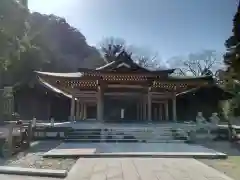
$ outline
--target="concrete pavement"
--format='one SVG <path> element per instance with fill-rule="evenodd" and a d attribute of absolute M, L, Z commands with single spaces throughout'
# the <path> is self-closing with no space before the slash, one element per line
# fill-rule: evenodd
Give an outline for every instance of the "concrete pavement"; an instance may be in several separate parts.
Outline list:
<path fill-rule="evenodd" d="M 210 167 L 194 159 L 168 158 L 80 158 L 73 167 L 70 171 L 68 175 L 64 180 L 233 180 L 225 175 Z M 40 177 L 19 176 L 9 175 L 0 175 L 0 180 L 57 180 L 56 178 Z"/>
<path fill-rule="evenodd" d="M 228 177 L 214 169 L 194 159 L 165 158 L 93 158 L 85 159 L 83 158 L 78 160 L 75 166 L 71 170 L 68 175 L 67 180 L 233 180 Z"/>

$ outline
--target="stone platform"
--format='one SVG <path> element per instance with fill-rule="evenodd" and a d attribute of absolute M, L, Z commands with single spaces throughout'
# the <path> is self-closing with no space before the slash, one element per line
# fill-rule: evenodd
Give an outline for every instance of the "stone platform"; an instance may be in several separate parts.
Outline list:
<path fill-rule="evenodd" d="M 75 166 L 71 169 L 66 180 L 141 180 L 203 180 L 233 180 L 225 175 L 210 167 L 194 159 L 172 158 L 109 158 L 80 158 L 77 162 Z"/>
<path fill-rule="evenodd" d="M 51 150 L 44 154 L 45 157 L 69 157 L 73 156 L 86 157 L 168 157 L 201 158 L 226 158 L 227 156 L 226 154 L 209 149 L 202 146 L 196 145 L 192 145 L 181 143 L 63 143 L 55 149 Z"/>
<path fill-rule="evenodd" d="M 195 125 L 180 123 L 176 123 L 172 121 L 160 123 L 153 122 L 149 123 L 150 122 L 143 122 L 123 123 L 111 123 L 101 122 L 94 120 L 83 120 L 85 121 L 68 122 L 70 121 L 58 123 L 54 123 L 54 126 L 57 127 L 66 127 L 76 129 L 116 129 L 120 128 L 129 129 L 137 129 L 154 128 L 163 127 L 182 128 L 186 128 L 194 126 Z M 52 124 L 50 123 L 37 123 L 37 126 L 49 126 Z"/>
<path fill-rule="evenodd" d="M 69 172 L 67 177 L 63 180 L 141 180 L 206 180 L 234 180 L 228 177 L 224 174 L 194 159 L 188 158 L 189 159 L 179 158 L 80 158 Z M 25 176 L 13 175 L 8 175 L 0 174 L 0 179 L 3 180 L 60 180 L 60 178 L 40 177 Z"/>

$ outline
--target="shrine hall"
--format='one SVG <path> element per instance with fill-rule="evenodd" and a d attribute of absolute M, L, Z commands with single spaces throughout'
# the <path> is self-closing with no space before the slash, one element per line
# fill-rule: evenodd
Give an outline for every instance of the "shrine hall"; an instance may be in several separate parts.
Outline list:
<path fill-rule="evenodd" d="M 214 84 L 213 76 L 193 77 L 179 77 L 172 75 L 175 69 L 159 70 L 151 70 L 140 66 L 131 59 L 131 57 L 125 55 L 118 58 L 114 61 L 96 69 L 79 68 L 78 72 L 70 73 L 36 72 L 39 82 L 53 91 L 64 95 L 71 99 L 69 119 L 73 121 L 92 120 L 107 122 L 151 122 L 149 121 L 160 122 L 177 121 L 180 119 L 187 119 L 188 114 L 192 113 L 192 117 L 195 117 L 198 111 L 206 112 L 210 114 L 217 109 L 217 104 L 220 99 L 227 99 L 228 94 Z M 209 105 L 214 106 L 214 110 L 208 108 Z M 191 98 L 187 98 L 190 93 Z"/>

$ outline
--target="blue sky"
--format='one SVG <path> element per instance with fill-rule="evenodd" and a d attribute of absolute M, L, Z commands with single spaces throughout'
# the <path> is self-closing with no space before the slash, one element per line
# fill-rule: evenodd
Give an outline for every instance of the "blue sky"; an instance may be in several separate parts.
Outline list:
<path fill-rule="evenodd" d="M 105 37 L 111 36 L 125 39 L 127 44 L 141 47 L 153 52 L 158 52 L 159 56 L 164 60 L 176 56 L 185 55 L 189 53 L 196 52 L 206 49 L 216 50 L 220 52 L 224 52 L 224 42 L 231 34 L 232 24 L 232 20 L 237 8 L 237 0 L 29 0 L 29 8 L 33 11 L 48 14 L 54 14 L 65 18 L 72 25 L 81 31 L 85 36 L 89 45 L 96 45 Z"/>

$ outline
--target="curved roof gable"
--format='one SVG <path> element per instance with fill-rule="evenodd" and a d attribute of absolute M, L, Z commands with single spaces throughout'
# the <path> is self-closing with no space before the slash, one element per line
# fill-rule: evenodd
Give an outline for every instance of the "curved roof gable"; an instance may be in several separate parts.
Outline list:
<path fill-rule="evenodd" d="M 115 71 L 113 72 L 119 71 L 123 71 L 127 72 L 131 71 L 144 72 L 162 72 L 168 74 L 169 74 L 173 73 L 175 69 L 161 70 L 151 70 L 147 68 L 141 66 L 132 60 L 131 55 L 127 54 L 126 52 L 122 52 L 117 56 L 116 60 L 108 63 L 103 66 L 100 67 L 95 70 L 98 71 Z"/>

